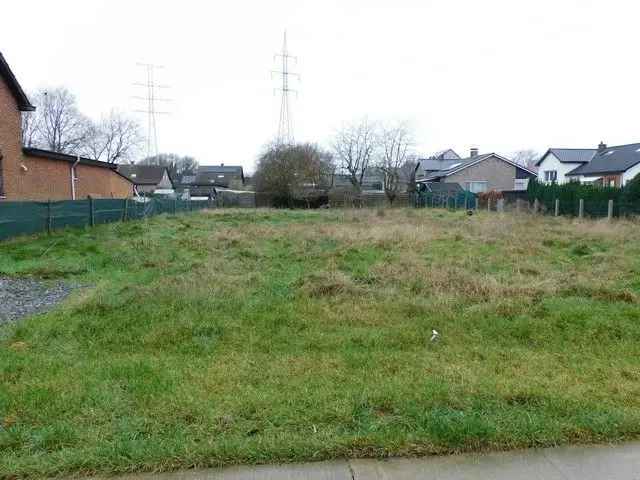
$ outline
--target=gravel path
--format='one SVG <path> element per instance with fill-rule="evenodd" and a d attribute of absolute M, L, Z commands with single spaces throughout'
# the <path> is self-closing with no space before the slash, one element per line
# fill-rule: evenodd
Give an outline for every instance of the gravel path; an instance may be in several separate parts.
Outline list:
<path fill-rule="evenodd" d="M 43 312 L 49 310 L 62 301 L 70 294 L 74 287 L 62 283 L 52 284 L 45 284 L 36 280 L 0 277 L 0 325 L 9 322 L 14 321 L 26 316 Z"/>

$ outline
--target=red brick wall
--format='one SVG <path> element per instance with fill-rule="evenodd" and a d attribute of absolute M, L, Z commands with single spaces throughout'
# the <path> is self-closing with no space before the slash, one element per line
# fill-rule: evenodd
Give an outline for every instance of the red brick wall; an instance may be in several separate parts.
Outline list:
<path fill-rule="evenodd" d="M 17 175 L 19 166 L 18 161 L 22 157 L 21 140 L 21 115 L 16 102 L 8 87 L 2 79 L 0 79 L 0 153 L 3 157 L 1 161 L 2 175 L 5 193 L 9 198 L 16 189 Z"/>
<path fill-rule="evenodd" d="M 0 78 L 0 146 L 2 175 L 6 200 L 63 200 L 72 198 L 71 181 L 71 162 L 23 155 L 21 141 L 21 114 L 7 85 Z M 96 198 L 123 198 L 133 195 L 133 185 L 117 173 L 107 168 L 79 164 L 76 168 L 76 199 L 82 199 L 90 195 Z"/>

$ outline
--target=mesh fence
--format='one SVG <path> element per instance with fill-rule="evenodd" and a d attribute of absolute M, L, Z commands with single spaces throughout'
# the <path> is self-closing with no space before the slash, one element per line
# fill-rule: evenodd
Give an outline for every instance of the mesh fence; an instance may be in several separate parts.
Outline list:
<path fill-rule="evenodd" d="M 478 206 L 477 196 L 470 192 L 465 191 L 452 195 L 428 192 L 421 192 L 414 194 L 413 199 L 415 208 L 441 208 L 456 209 L 475 210 Z"/>
<path fill-rule="evenodd" d="M 93 199 L 69 201 L 43 202 L 0 202 L 0 240 L 11 238 L 16 236 L 44 232 L 49 232 L 69 227 L 81 227 L 135 219 L 140 219 L 164 213 L 175 214 L 215 207 L 214 203 L 206 200 L 200 201 L 155 198 L 151 197 L 142 199 Z"/>

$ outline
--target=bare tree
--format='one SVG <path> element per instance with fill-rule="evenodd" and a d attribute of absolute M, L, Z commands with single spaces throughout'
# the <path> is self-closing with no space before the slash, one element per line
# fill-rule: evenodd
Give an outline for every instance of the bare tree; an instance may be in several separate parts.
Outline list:
<path fill-rule="evenodd" d="M 22 112 L 21 120 L 22 126 L 21 132 L 22 138 L 22 145 L 29 148 L 38 146 L 38 112 L 28 111 L 30 112 Z"/>
<path fill-rule="evenodd" d="M 408 160 L 413 141 L 410 129 L 405 121 L 394 125 L 381 127 L 379 136 L 380 148 L 380 153 L 376 163 L 384 175 L 383 187 L 388 200 L 392 205 L 396 198 L 402 182 L 402 173 L 401 169 Z"/>
<path fill-rule="evenodd" d="M 333 158 L 331 154 L 322 150 L 315 144 L 306 143 L 293 145 L 280 145 L 276 144 L 267 146 L 259 158 L 255 174 L 256 182 L 256 192 L 273 194 L 274 204 L 278 206 L 291 206 L 294 200 L 305 201 L 308 207 L 312 198 L 317 198 L 325 194 L 326 189 L 330 187 L 334 169 Z"/>
<path fill-rule="evenodd" d="M 186 174 L 194 174 L 197 172 L 199 164 L 195 158 L 188 156 L 182 156 L 172 153 L 160 153 L 160 154 L 142 159 L 136 164 L 143 165 L 150 165 L 163 166 L 168 168 L 173 178 L 177 178 Z"/>
<path fill-rule="evenodd" d="M 537 169 L 536 163 L 540 158 L 540 154 L 536 151 L 532 149 L 524 149 L 512 153 L 511 157 L 514 162 L 523 166 L 530 169 Z"/>
<path fill-rule="evenodd" d="M 67 89 L 62 87 L 39 91 L 32 98 L 37 108 L 34 118 L 30 118 L 27 122 L 34 122 L 33 128 L 35 129 L 26 140 L 30 145 L 62 153 L 74 153 L 79 152 L 90 130 L 90 120 L 79 112 L 74 95 Z"/>
<path fill-rule="evenodd" d="M 346 125 L 340 130 L 336 134 L 333 141 L 333 148 L 336 159 L 340 166 L 348 174 L 349 179 L 353 186 L 358 192 L 362 190 L 362 185 L 365 174 L 374 155 L 378 144 L 377 125 L 370 123 L 366 118 L 358 122 Z"/>
<path fill-rule="evenodd" d="M 98 123 L 92 123 L 89 127 L 84 141 L 81 148 L 82 153 L 94 159 L 102 160 L 111 163 L 116 163 L 131 160 L 138 150 L 144 139 L 139 123 L 131 118 L 114 110 L 107 115 L 102 117 Z"/>
<path fill-rule="evenodd" d="M 406 182 L 408 192 L 413 192 L 416 188 L 416 170 L 419 162 L 418 158 L 416 154 L 409 154 L 404 164 L 400 167 L 401 175 L 401 182 Z"/>

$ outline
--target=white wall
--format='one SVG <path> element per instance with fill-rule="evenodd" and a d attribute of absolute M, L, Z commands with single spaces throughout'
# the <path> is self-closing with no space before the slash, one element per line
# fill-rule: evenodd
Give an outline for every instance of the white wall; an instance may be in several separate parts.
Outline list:
<path fill-rule="evenodd" d="M 622 182 L 622 186 L 626 185 L 628 181 L 632 180 L 636 175 L 640 174 L 640 164 L 638 164 L 623 173 Z"/>
<path fill-rule="evenodd" d="M 569 182 L 572 178 L 565 175 L 582 164 L 580 163 L 561 163 L 553 153 L 548 152 L 541 164 L 539 165 L 538 176 L 538 181 L 543 182 L 545 181 L 544 175 L 544 171 L 557 170 L 557 183 L 560 184 Z"/>

